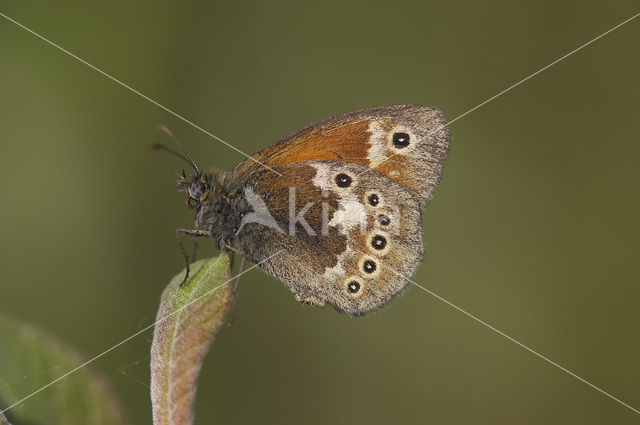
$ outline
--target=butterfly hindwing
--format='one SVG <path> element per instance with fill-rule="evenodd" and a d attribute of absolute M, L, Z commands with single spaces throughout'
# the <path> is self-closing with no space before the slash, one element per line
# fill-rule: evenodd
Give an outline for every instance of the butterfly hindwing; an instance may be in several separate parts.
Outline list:
<path fill-rule="evenodd" d="M 409 188 L 375 170 L 367 172 L 368 168 L 360 164 L 339 160 L 321 160 L 277 165 L 273 169 L 282 175 L 267 171 L 259 172 L 249 186 L 257 198 L 261 199 L 273 220 L 256 220 L 248 223 L 240 230 L 237 240 L 249 259 L 257 263 L 283 248 L 281 253 L 260 264 L 265 271 L 283 281 L 299 300 L 320 306 L 327 303 L 346 313 L 357 315 L 377 309 L 405 287 L 423 255 L 421 231 L 420 204 Z"/>

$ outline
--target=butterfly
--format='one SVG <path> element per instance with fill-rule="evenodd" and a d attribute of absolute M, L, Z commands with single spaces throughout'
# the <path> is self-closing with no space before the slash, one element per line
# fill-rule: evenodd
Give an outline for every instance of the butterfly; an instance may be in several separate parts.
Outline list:
<path fill-rule="evenodd" d="M 182 171 L 176 187 L 187 194 L 187 204 L 195 213 L 195 229 L 178 229 L 177 233 L 212 239 L 219 249 L 240 253 L 268 274 L 282 281 L 299 301 L 318 307 L 329 305 L 349 315 L 363 315 L 382 307 L 405 288 L 424 254 L 421 217 L 438 184 L 449 149 L 450 136 L 443 114 L 432 107 L 413 105 L 392 105 L 361 110 L 332 117 L 312 124 L 252 155 L 227 172 L 217 171 L 201 172 L 183 147 L 184 154 L 196 172 L 188 176 Z M 188 266 L 188 256 L 180 244 Z"/>

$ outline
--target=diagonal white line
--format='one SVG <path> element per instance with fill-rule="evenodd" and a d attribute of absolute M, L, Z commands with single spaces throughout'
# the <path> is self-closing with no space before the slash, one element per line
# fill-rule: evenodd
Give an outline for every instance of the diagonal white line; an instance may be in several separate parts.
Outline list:
<path fill-rule="evenodd" d="M 474 320 L 490 329 L 533 354 L 568 374 L 592 388 L 636 413 L 640 415 L 640 411 L 593 384 L 524 344 L 470 313 L 435 293 L 429 290 L 410 279 L 383 265 L 385 267 L 431 295 Z M 499 97 L 537 75 L 563 60 L 638 17 L 640 13 L 638 13 L 594 38 L 526 77 L 472 108 L 461 114 L 446 124 L 431 131 L 428 135 L 435 133 Z M 384 162 L 396 155 L 395 153 L 381 162 Z M 368 169 L 360 173 L 361 174 L 365 173 Z"/>
<path fill-rule="evenodd" d="M 60 381 L 103 356 L 117 348 L 160 323 L 180 312 L 187 307 L 202 298 L 212 293 L 223 286 L 232 281 L 236 278 L 244 274 L 282 252 L 284 250 L 279 250 L 279 251 L 247 269 L 205 293 L 178 309 L 170 313 L 148 326 L 128 337 L 73 369 L 16 402 L 12 404 L 3 410 L 0 410 L 0 413 L 4 413 L 23 402 Z"/>
<path fill-rule="evenodd" d="M 484 321 L 433 292 L 393 270 L 388 269 L 450 306 L 542 359 L 636 413 L 640 414 L 638 410 L 560 365 Z M 124 87 L 194 127 L 204 133 L 242 154 L 246 157 L 279 175 L 281 174 L 251 157 L 223 140 L 129 86 L 56 44 L 4 14 L 0 12 L 1 16 L 41 39 L 56 48 Z M 261 264 L 281 252 L 281 250 L 251 267 L 184 306 L 157 321 L 120 342 L 27 396 L 15 403 L 0 412 L 3 413 L 49 387 L 120 346 L 175 314 L 194 302 L 218 289 L 229 282 Z M 640 15 L 638 13 L 540 69 L 453 119 L 447 125 L 449 125 L 483 106 L 584 48 L 636 18 Z M 445 127 L 444 125 L 431 132 L 436 132 Z M 396 155 L 392 155 L 384 160 L 386 161 Z"/>
<path fill-rule="evenodd" d="M 437 127 L 427 133 L 426 138 L 436 133 L 460 119 L 499 97 L 518 86 L 539 74 L 570 56 L 588 46 L 601 38 L 614 31 L 631 21 L 640 16 L 640 12 L 630 17 L 617 25 L 585 43 L 540 69 L 524 78 L 470 109 L 443 125 Z M 375 166 L 376 167 L 397 155 L 399 153 L 394 153 Z M 371 169 L 366 170 L 357 175 L 364 174 Z"/>
<path fill-rule="evenodd" d="M 8 16 L 0 12 L 1 16 L 49 44 L 99 73 L 146 100 L 204 133 L 256 163 L 281 176 L 281 173 L 278 172 L 237 148 L 222 139 L 168 108 L 112 76 L 60 46 Z"/>
<path fill-rule="evenodd" d="M 616 30 L 631 21 L 640 16 L 640 12 L 622 22 L 573 50 L 533 73 L 507 88 L 481 103 L 453 119 L 447 124 L 449 125 L 470 113 L 499 97 L 507 92 L 539 74 L 556 64 L 593 43 L 603 37 Z"/>
<path fill-rule="evenodd" d="M 593 384 L 543 355 L 491 325 L 465 310 L 430 290 L 420 285 L 412 280 L 390 268 L 386 266 L 382 265 L 385 268 L 396 274 L 411 283 L 453 308 L 502 336 L 540 358 L 575 378 L 594 389 L 638 414 L 640 414 L 640 411 Z"/>
<path fill-rule="evenodd" d="M 631 410 L 640 415 L 640 411 L 593 384 L 543 355 L 539 353 L 522 343 L 477 317 L 440 296 L 409 279 L 406 279 L 411 283 L 450 306 L 509 340 L 554 366 L 558 368 L 582 382 Z"/>

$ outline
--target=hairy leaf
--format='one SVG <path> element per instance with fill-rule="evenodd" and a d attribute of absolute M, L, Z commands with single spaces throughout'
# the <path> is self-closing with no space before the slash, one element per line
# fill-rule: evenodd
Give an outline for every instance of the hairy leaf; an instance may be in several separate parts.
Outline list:
<path fill-rule="evenodd" d="M 83 363 L 82 357 L 47 333 L 33 326 L 0 316 L 0 411 L 7 408 Z M 85 367 L 9 409 L 4 414 L 15 424 L 113 425 L 123 424 L 124 420 L 116 399 L 105 380 Z M 6 423 L 0 417 L 0 424 Z"/>
<path fill-rule="evenodd" d="M 216 334 L 222 325 L 232 302 L 233 296 L 229 282 L 230 278 L 229 256 L 223 253 L 217 258 L 198 261 L 191 265 L 190 279 L 180 288 L 184 275 L 184 271 L 175 276 L 163 293 L 157 317 L 151 353 L 151 393 L 154 425 L 192 425 L 197 382 L 203 359 Z"/>

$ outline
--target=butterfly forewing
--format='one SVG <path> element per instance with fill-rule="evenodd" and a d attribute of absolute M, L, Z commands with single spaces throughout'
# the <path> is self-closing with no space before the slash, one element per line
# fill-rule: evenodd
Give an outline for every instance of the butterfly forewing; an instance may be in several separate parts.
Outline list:
<path fill-rule="evenodd" d="M 310 125 L 258 152 L 252 158 L 270 167 L 286 164 L 317 160 L 340 160 L 361 165 L 378 171 L 392 180 L 400 183 L 408 188 L 417 198 L 422 209 L 428 204 L 439 181 L 443 165 L 449 150 L 449 132 L 444 117 L 440 111 L 431 107 L 415 105 L 393 105 L 366 109 L 329 118 Z M 255 168 L 260 166 L 253 161 L 248 160 L 239 165 L 240 170 L 245 167 Z"/>

